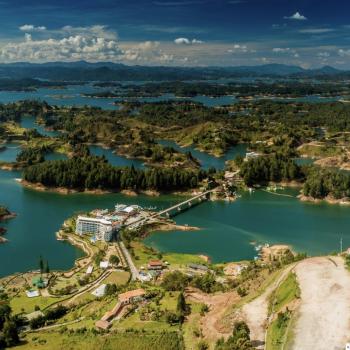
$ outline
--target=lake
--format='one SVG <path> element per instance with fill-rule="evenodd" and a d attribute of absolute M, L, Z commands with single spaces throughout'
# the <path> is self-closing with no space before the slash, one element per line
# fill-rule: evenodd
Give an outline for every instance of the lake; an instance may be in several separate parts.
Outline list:
<path fill-rule="evenodd" d="M 283 243 L 292 245 L 295 250 L 315 255 L 328 253 L 339 249 L 339 240 L 343 237 L 344 248 L 350 245 L 350 208 L 337 205 L 303 203 L 296 198 L 297 190 L 285 190 L 279 194 L 293 195 L 293 197 L 280 196 L 262 191 L 257 191 L 252 194 L 244 193 L 236 202 L 205 202 L 175 217 L 177 223 L 201 227 L 199 231 L 180 231 L 155 233 L 146 239 L 146 243 L 163 251 L 176 252 L 198 253 L 210 255 L 214 262 L 255 258 L 256 252 L 251 243 Z M 47 192 L 43 193 L 22 187 L 15 179 L 21 177 L 21 173 L 0 170 L 0 203 L 8 206 L 10 210 L 18 214 L 16 218 L 1 224 L 9 230 L 5 236 L 10 242 L 0 245 L 0 276 L 37 268 L 40 255 L 47 259 L 52 269 L 67 269 L 73 266 L 74 260 L 82 255 L 81 251 L 70 245 L 56 240 L 55 234 L 65 220 L 75 213 L 87 211 L 97 208 L 112 208 L 116 203 L 137 204 L 146 207 L 155 207 L 160 210 L 181 201 L 182 197 L 171 196 L 149 197 L 145 196 L 129 197 L 119 194 L 94 195 L 88 194 L 76 194 L 64 195 Z M 74 86 L 64 90 L 40 89 L 34 93 L 20 93 L 0 92 L 0 102 L 10 102 L 26 98 L 45 98 L 49 103 L 64 104 L 96 104 L 103 108 L 115 108 L 109 100 L 84 98 L 79 95 L 84 90 L 92 91 L 92 86 Z M 230 149 L 225 156 L 217 158 L 190 147 L 181 148 L 172 141 L 159 141 L 160 144 L 171 146 L 183 152 L 189 151 L 200 160 L 202 167 L 206 169 L 212 166 L 222 170 L 226 160 L 245 153 L 247 145 L 239 145 Z M 89 147 L 92 153 L 105 156 L 113 165 L 132 165 L 142 169 L 143 162 L 118 156 L 111 151 L 95 145 Z M 0 161 L 13 162 L 20 149 L 18 143 L 8 143 L 6 149 L 0 152 Z M 23 119 L 21 126 L 28 128 L 36 128 L 47 136 L 57 136 L 54 132 L 46 130 L 35 123 L 35 117 Z M 55 153 L 46 155 L 46 159 L 59 159 L 66 156 Z M 61 98 L 53 97 L 57 93 L 67 95 Z M 300 160 L 300 162 L 310 162 L 310 160 Z"/>
<path fill-rule="evenodd" d="M 201 227 L 200 231 L 180 231 L 155 233 L 146 239 L 146 243 L 163 251 L 208 254 L 215 262 L 245 259 L 252 259 L 257 253 L 250 242 L 265 243 L 283 243 L 290 244 L 298 251 L 314 254 L 324 254 L 339 249 L 339 241 L 342 236 L 345 248 L 350 244 L 350 209 L 336 205 L 303 203 L 296 198 L 280 196 L 262 191 L 257 191 L 252 194 L 244 193 L 236 202 L 206 202 L 178 215 L 174 218 L 177 223 Z M 48 192 L 40 192 L 22 187 L 15 179 L 21 175 L 17 172 L 0 171 L 0 202 L 8 205 L 11 210 L 17 213 L 17 217 L 1 225 L 8 229 L 6 237 L 10 242 L 0 245 L 0 277 L 12 273 L 37 268 L 40 254 L 48 260 L 52 269 L 69 269 L 73 264 L 75 259 L 81 256 L 81 251 L 68 244 L 55 240 L 55 234 L 65 219 L 78 212 L 88 211 L 97 208 L 112 208 L 116 203 L 137 204 L 146 207 L 156 207 L 158 211 L 182 200 L 182 197 L 170 196 L 150 197 L 144 196 L 130 197 L 119 194 L 93 195 L 89 194 L 75 194 L 65 195 Z M 281 192 L 294 196 L 298 193 L 294 189 Z"/>

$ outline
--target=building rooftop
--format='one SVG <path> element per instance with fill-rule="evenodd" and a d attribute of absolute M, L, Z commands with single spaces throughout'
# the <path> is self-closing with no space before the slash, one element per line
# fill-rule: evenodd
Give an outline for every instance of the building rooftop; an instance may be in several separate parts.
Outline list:
<path fill-rule="evenodd" d="M 95 325 L 96 327 L 101 329 L 106 330 L 110 327 L 110 323 L 108 321 L 100 320 L 96 322 Z"/>
<path fill-rule="evenodd" d="M 150 260 L 148 264 L 150 266 L 163 266 L 163 262 L 159 260 Z"/>
<path fill-rule="evenodd" d="M 92 222 L 101 223 L 107 225 L 111 225 L 111 221 L 101 218 L 97 218 L 81 216 L 78 216 L 78 220 L 83 220 Z"/>
<path fill-rule="evenodd" d="M 192 269 L 197 270 L 207 271 L 208 269 L 208 267 L 204 265 L 196 264 L 191 263 L 191 264 L 188 265 L 188 267 Z"/>
<path fill-rule="evenodd" d="M 119 301 L 123 302 L 128 301 L 132 298 L 144 296 L 146 293 L 144 289 L 138 289 L 134 290 L 119 294 L 118 299 L 119 297 Z"/>

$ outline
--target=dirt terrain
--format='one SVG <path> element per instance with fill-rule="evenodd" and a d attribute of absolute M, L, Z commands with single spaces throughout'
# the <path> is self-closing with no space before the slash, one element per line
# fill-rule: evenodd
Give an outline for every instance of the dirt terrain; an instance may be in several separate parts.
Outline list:
<path fill-rule="evenodd" d="M 302 261 L 297 265 L 295 269 L 301 290 L 301 303 L 298 311 L 296 324 L 294 328 L 294 342 L 291 348 L 297 350 L 308 350 L 313 349 L 328 350 L 345 349 L 346 342 L 350 342 L 350 274 L 344 267 L 344 260 L 339 257 L 317 257 Z"/>
<path fill-rule="evenodd" d="M 209 312 L 202 317 L 200 321 L 200 327 L 202 332 L 204 336 L 211 344 L 215 344 L 218 339 L 222 337 L 227 338 L 232 332 L 232 327 L 226 326 L 221 323 L 224 314 L 227 310 L 230 307 L 240 299 L 236 292 L 221 293 L 211 294 L 206 294 L 196 289 L 192 288 L 188 288 L 186 291 L 186 299 L 190 300 L 194 302 L 206 304 L 209 308 Z"/>

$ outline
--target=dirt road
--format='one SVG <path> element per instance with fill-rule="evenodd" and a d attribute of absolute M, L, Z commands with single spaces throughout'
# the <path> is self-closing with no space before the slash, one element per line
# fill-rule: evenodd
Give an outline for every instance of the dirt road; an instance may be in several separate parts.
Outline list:
<path fill-rule="evenodd" d="M 251 339 L 256 349 L 264 349 L 265 340 L 266 322 L 267 324 L 269 296 L 284 279 L 294 267 L 294 264 L 285 269 L 279 277 L 269 286 L 265 290 L 262 294 L 251 302 L 244 305 L 241 311 L 241 317 L 248 325 L 250 329 L 250 333 Z"/>
<path fill-rule="evenodd" d="M 305 260 L 299 263 L 295 269 L 301 290 L 301 301 L 294 330 L 294 342 L 291 348 L 297 350 L 308 350 L 312 349 L 327 350 L 345 349 L 346 342 L 350 342 L 350 273 L 345 269 L 343 259 L 339 257 L 317 257 Z"/>

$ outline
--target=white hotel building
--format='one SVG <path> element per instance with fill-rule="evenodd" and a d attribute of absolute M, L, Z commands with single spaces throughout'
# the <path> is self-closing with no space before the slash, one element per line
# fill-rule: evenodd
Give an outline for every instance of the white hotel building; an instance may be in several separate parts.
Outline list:
<path fill-rule="evenodd" d="M 110 221 L 103 218 L 94 218 L 88 217 L 78 216 L 76 223 L 76 234 L 80 235 L 87 234 L 93 234 L 96 240 L 111 241 L 114 231 L 120 227 L 114 224 Z"/>

